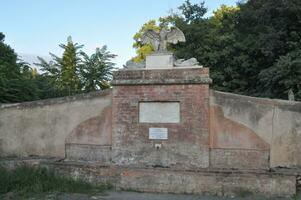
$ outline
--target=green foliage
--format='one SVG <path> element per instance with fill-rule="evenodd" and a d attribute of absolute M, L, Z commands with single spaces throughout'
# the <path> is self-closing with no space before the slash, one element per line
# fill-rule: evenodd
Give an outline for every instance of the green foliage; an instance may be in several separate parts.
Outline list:
<path fill-rule="evenodd" d="M 287 92 L 291 89 L 295 94 L 296 99 L 300 101 L 300 63 L 301 29 L 301 1 L 297 0 L 286 0 L 282 1 L 270 0 L 256 0 L 242 1 L 236 6 L 227 6 L 223 5 L 212 14 L 214 15 L 208 18 L 204 17 L 207 10 L 204 6 L 204 2 L 197 4 L 193 4 L 187 0 L 178 8 L 179 13 L 165 17 L 169 22 L 182 30 L 186 37 L 186 43 L 174 45 L 170 48 L 178 58 L 188 59 L 194 56 L 203 66 L 210 67 L 211 78 L 213 79 L 212 88 L 223 91 L 255 96 L 287 99 Z M 140 45 L 140 50 L 144 47 Z"/>
<path fill-rule="evenodd" d="M 81 61 L 80 54 L 80 50 L 83 46 L 73 42 L 71 37 L 69 36 L 67 40 L 67 44 L 60 44 L 59 46 L 64 50 L 63 54 L 61 58 L 51 53 L 52 60 L 48 63 L 42 58 L 38 57 L 40 63 L 35 64 L 42 68 L 40 69 L 48 75 L 54 80 L 54 84 L 58 91 L 64 95 L 69 95 L 76 94 L 81 92 L 81 84 L 79 72 L 79 66 Z"/>
<path fill-rule="evenodd" d="M 101 49 L 97 48 L 95 53 L 90 56 L 80 50 L 83 46 L 73 42 L 69 36 L 66 44 L 62 44 L 58 45 L 64 50 L 62 58 L 50 53 L 52 59 L 49 63 L 42 58 L 38 57 L 39 63 L 35 64 L 39 66 L 43 73 L 39 74 L 36 68 L 30 68 L 29 64 L 19 60 L 16 53 L 8 45 L 4 43 L 4 34 L 0 33 L 0 102 L 3 103 L 29 101 L 48 98 L 59 97 L 109 88 L 113 69 L 115 64 L 110 61 L 117 56 L 107 51 L 107 46 L 103 46 Z"/>
<path fill-rule="evenodd" d="M 156 31 L 160 31 L 160 25 L 159 27 L 156 23 L 156 20 L 150 20 L 141 27 L 139 31 L 135 34 L 133 38 L 135 42 L 134 42 L 133 46 L 136 50 L 137 55 L 133 58 L 131 59 L 135 62 L 140 62 L 144 60 L 145 60 L 145 56 L 149 54 L 154 51 L 154 48 L 149 44 L 142 44 L 141 41 L 140 42 L 142 36 L 145 31 L 151 29 Z"/>
<path fill-rule="evenodd" d="M 183 18 L 187 24 L 188 23 L 197 22 L 197 21 L 202 20 L 202 19 L 205 13 L 206 15 L 207 10 L 204 6 L 205 2 L 201 2 L 200 4 L 191 4 L 189 0 L 186 0 L 180 7 L 179 5 L 179 10 L 182 12 Z"/>
<path fill-rule="evenodd" d="M 71 36 L 69 36 L 67 40 L 67 45 L 61 44 L 59 45 L 64 51 L 62 58 L 58 62 L 61 66 L 61 72 L 60 76 L 59 87 L 63 89 L 67 89 L 68 91 L 72 91 L 76 92 L 80 91 L 81 86 L 80 85 L 79 73 L 78 71 L 79 67 L 78 66 L 80 62 L 79 54 L 80 54 L 79 50 L 84 46 L 80 45 L 76 44 L 78 43 L 73 43 Z"/>
<path fill-rule="evenodd" d="M 44 73 L 37 79 L 42 82 L 41 89 L 48 89 L 46 94 L 54 94 L 54 96 L 63 96 L 105 89 L 110 87 L 110 83 L 112 76 L 112 72 L 115 64 L 111 60 L 117 56 L 110 53 L 105 46 L 96 49 L 94 54 L 90 56 L 80 50 L 83 46 L 73 42 L 70 36 L 68 37 L 67 44 L 62 44 L 58 45 L 64 50 L 62 57 L 59 57 L 51 53 L 52 60 L 50 62 L 46 62 L 43 58 L 38 57 L 40 63 L 36 63 Z"/>
<path fill-rule="evenodd" d="M 203 3 L 193 4 L 187 0 L 179 6 L 177 14 L 172 13 L 166 17 L 162 17 L 157 20 L 151 20 L 144 24 L 134 36 L 134 42 L 133 46 L 136 50 L 137 56 L 132 59 L 136 62 L 141 62 L 154 48 L 150 45 L 142 45 L 141 40 L 142 35 L 148 28 L 158 31 L 164 26 L 175 25 L 183 31 L 186 37 L 186 42 L 168 46 L 168 49 L 173 51 L 177 57 L 186 59 L 194 57 L 205 67 L 210 67 L 211 77 L 213 81 L 212 88 L 223 91 L 255 96 L 287 99 L 287 94 L 290 89 L 294 92 L 296 100 L 300 100 L 300 70 L 301 22 L 301 0 L 256 0 L 242 1 L 235 7 L 223 5 L 213 13 L 211 17 L 204 17 L 207 11 Z M 0 32 L 0 102 L 16 102 L 68 95 L 108 88 L 111 77 L 111 71 L 114 65 L 110 60 L 115 57 L 104 48 L 100 49 L 90 56 L 80 52 L 82 46 L 72 42 L 71 38 L 68 38 L 67 44 L 60 45 L 64 52 L 61 58 L 51 53 L 52 59 L 49 63 L 39 57 L 40 65 L 44 74 L 39 74 L 25 63 L 19 62 L 13 49 L 4 43 L 4 35 Z"/>
<path fill-rule="evenodd" d="M 288 95 L 288 91 L 291 89 L 294 93 L 296 99 L 301 99 L 301 50 L 297 50 L 299 51 L 294 51 L 285 55 L 280 57 L 273 66 L 267 69 L 262 71 L 259 76 L 260 78 L 260 85 L 262 85 L 262 91 L 268 95 L 272 97 L 278 97 L 286 99 Z"/>
<path fill-rule="evenodd" d="M 42 193 L 54 191 L 61 192 L 73 192 L 82 193 L 101 192 L 107 189 L 109 189 L 109 185 L 102 184 L 98 185 L 94 185 L 80 179 L 75 180 L 71 178 L 64 176 L 55 174 L 54 171 L 43 168 L 35 168 L 24 165 L 25 166 L 20 166 L 15 169 L 10 171 L 0 166 L 0 194 L 4 194 L 9 192 L 32 193 Z"/>
<path fill-rule="evenodd" d="M 86 92 L 106 89 L 110 87 L 109 82 L 111 81 L 112 77 L 112 71 L 114 68 L 115 64 L 111 62 L 111 58 L 112 59 L 116 57 L 116 55 L 112 54 L 108 51 L 107 50 L 107 46 L 103 46 L 102 48 L 98 48 L 94 51 L 96 52 L 90 56 L 83 52 L 81 52 L 81 54 L 83 58 L 82 63 L 80 66 L 80 76 L 81 74 L 83 88 Z"/>
<path fill-rule="evenodd" d="M 31 76 L 32 70 L 27 63 L 21 62 L 18 60 L 17 55 L 11 47 L 4 43 L 4 39 L 5 37 L 3 33 L 0 33 L 0 102 L 4 103 L 11 102 L 26 101 L 37 98 L 37 94 L 36 93 L 37 89 L 35 85 L 31 81 L 33 77 Z"/>
<path fill-rule="evenodd" d="M 16 94 L 19 90 L 19 88 L 14 88 L 14 84 L 16 80 L 20 77 L 20 70 L 18 65 L 17 64 L 17 56 L 14 52 L 9 46 L 4 43 L 4 39 L 5 37 L 3 33 L 0 33 L 0 101 L 3 102 L 7 102 L 16 100 L 18 98 Z"/>
<path fill-rule="evenodd" d="M 277 1 L 271 0 L 257 0 L 255 1 L 249 1 L 244 4 L 240 4 L 240 10 L 238 13 L 237 24 L 235 29 L 236 33 L 236 43 L 240 46 L 241 52 L 245 57 L 242 63 L 242 73 L 247 81 L 247 94 L 251 95 L 278 98 L 288 98 L 283 94 L 287 92 L 287 88 L 284 87 L 278 88 L 282 91 L 277 91 L 272 84 L 269 84 L 270 75 L 266 77 L 263 75 L 267 75 L 270 73 L 264 73 L 268 68 L 271 71 L 279 70 L 278 75 L 286 71 L 281 69 L 286 66 L 279 66 L 279 59 L 282 60 L 281 57 L 291 55 L 293 54 L 297 56 L 298 54 L 292 53 L 300 50 L 301 34 L 301 2 L 294 0 Z M 297 83 L 299 78 L 292 76 L 292 80 L 286 80 L 292 83 Z M 299 88 L 296 84 L 289 86 L 295 89 Z M 281 75 L 282 78 L 290 78 L 284 74 Z M 293 72 L 298 74 L 298 71 Z M 297 93 L 299 91 L 293 91 Z M 291 70 L 296 70 L 295 68 Z"/>
<path fill-rule="evenodd" d="M 17 58 L 17 54 L 10 47 L 4 43 L 4 35 L 0 32 L 0 102 L 4 103 L 13 102 L 28 101 L 35 100 L 43 98 L 43 94 L 46 94 L 47 90 L 42 86 L 46 84 L 45 80 L 41 81 L 41 75 L 38 74 L 36 69 L 32 69 L 27 63 L 23 62 Z"/>

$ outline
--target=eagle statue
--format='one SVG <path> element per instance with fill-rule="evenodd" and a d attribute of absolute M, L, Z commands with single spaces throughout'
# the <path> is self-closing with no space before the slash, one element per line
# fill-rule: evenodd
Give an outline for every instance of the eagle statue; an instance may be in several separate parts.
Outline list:
<path fill-rule="evenodd" d="M 146 30 L 143 34 L 141 38 L 141 39 L 142 44 L 151 44 L 156 52 L 162 52 L 167 51 L 167 43 L 177 44 L 179 42 L 184 42 L 186 41 L 185 37 L 183 33 L 180 29 L 176 27 L 172 27 L 169 29 L 165 27 L 163 27 L 160 32 L 155 31 L 151 29 Z"/>

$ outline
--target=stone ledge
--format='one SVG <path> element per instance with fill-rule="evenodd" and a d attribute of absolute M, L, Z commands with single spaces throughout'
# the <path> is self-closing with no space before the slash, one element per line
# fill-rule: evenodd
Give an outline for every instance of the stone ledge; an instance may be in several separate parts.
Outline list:
<path fill-rule="evenodd" d="M 131 80 L 114 80 L 112 81 L 112 85 L 162 85 L 181 84 L 211 84 L 212 82 L 213 81 L 209 78 L 203 77 L 198 77 L 198 78 L 182 80 L 184 79 L 159 79 L 145 80 L 141 79 Z"/>
<path fill-rule="evenodd" d="M 24 160 L 4 161 L 3 159 L 0 163 L 1 165 L 11 169 L 20 164 L 29 164 L 34 166 L 38 165 L 55 170 L 58 174 L 70 176 L 74 178 L 82 178 L 95 183 L 99 183 L 104 182 L 113 184 L 117 190 L 133 190 L 142 192 L 171 193 L 202 194 L 206 194 L 222 196 L 238 196 L 242 194 L 249 194 L 262 195 L 268 197 L 290 197 L 296 194 L 296 174 L 285 173 L 262 170 L 231 170 L 211 169 L 209 168 L 197 170 L 176 170 L 165 168 L 140 168 L 116 166 L 104 166 L 99 163 L 95 162 L 56 161 L 55 159 L 48 160 L 40 159 L 32 159 L 24 163 Z"/>
<path fill-rule="evenodd" d="M 249 194 L 262 195 L 268 197 L 290 197 L 296 194 L 296 176 L 293 175 L 281 174 L 265 171 L 239 171 L 206 169 L 197 171 L 174 170 L 163 168 L 134 168 L 118 166 L 101 166 L 96 164 L 61 162 L 43 162 L 42 165 L 52 168 L 59 174 L 71 176 L 75 178 L 80 177 L 96 183 L 103 182 L 109 182 L 115 186 L 117 190 L 133 190 L 141 192 L 169 193 L 204 194 L 223 196 L 238 196 L 245 193 Z"/>
<path fill-rule="evenodd" d="M 290 197 L 296 194 L 296 178 L 293 176 L 280 176 L 265 174 L 257 175 L 251 174 L 234 174 L 212 173 L 208 173 L 204 172 L 200 173 L 190 172 L 179 172 L 163 170 L 127 169 L 129 170 L 123 170 L 120 175 L 120 182 L 116 184 L 118 189 L 125 190 L 134 190 L 142 192 L 169 193 L 175 193 L 182 194 L 180 193 L 193 194 L 205 194 L 221 196 L 239 196 L 243 194 L 256 195 L 260 195 L 268 197 Z"/>
<path fill-rule="evenodd" d="M 176 68 L 174 69 L 164 69 L 142 70 L 122 70 L 114 72 L 113 77 L 112 85 L 143 85 L 147 85 L 151 84 L 155 85 L 162 84 L 210 84 L 212 81 L 209 76 L 209 68 Z"/>

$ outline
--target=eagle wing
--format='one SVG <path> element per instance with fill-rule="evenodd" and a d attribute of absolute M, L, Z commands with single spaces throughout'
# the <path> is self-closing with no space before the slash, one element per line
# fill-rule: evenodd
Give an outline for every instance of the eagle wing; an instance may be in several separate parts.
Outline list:
<path fill-rule="evenodd" d="M 158 50 L 160 39 L 159 33 L 158 33 L 155 31 L 151 29 L 147 29 L 149 30 L 146 30 L 143 34 L 141 38 L 141 42 L 144 44 L 151 44 L 155 50 Z"/>
<path fill-rule="evenodd" d="M 184 42 L 186 41 L 184 33 L 178 28 L 176 27 L 171 27 L 171 29 L 169 33 L 167 35 L 167 42 L 170 43 L 177 44 L 179 42 Z"/>

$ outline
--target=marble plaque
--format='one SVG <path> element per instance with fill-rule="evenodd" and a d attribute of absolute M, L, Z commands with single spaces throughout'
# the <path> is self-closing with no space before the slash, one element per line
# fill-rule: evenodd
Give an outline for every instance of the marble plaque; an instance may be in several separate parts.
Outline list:
<path fill-rule="evenodd" d="M 168 129 L 166 128 L 149 128 L 149 139 L 155 139 L 164 140 L 168 139 Z"/>
<path fill-rule="evenodd" d="M 139 105 L 139 122 L 142 123 L 179 123 L 180 121 L 180 103 L 178 102 L 140 102 Z"/>

